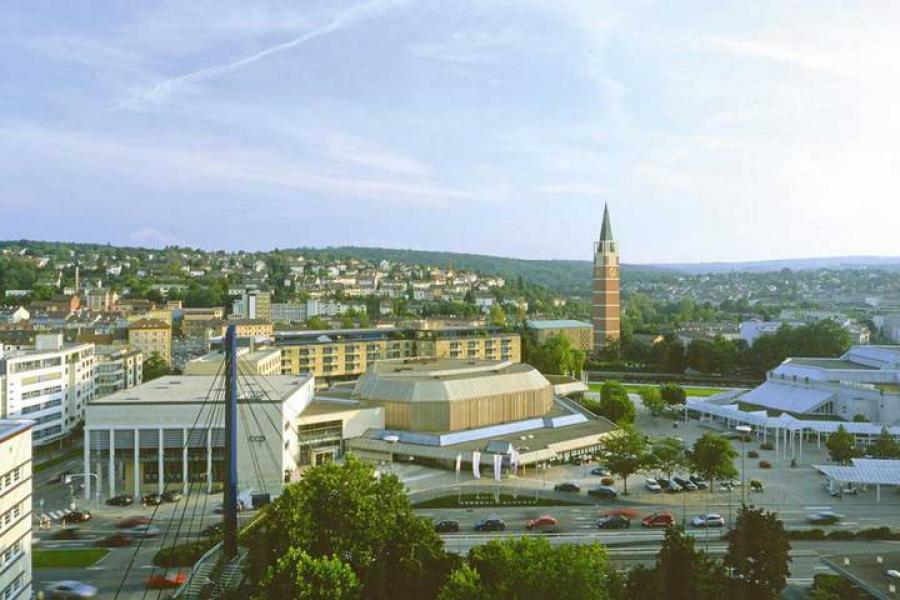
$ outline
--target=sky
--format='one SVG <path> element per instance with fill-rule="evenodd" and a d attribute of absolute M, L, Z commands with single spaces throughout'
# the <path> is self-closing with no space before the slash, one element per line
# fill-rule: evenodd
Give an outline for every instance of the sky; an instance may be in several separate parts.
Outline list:
<path fill-rule="evenodd" d="M 9 0 L 0 4 L 0 237 L 153 246 L 176 244 L 212 249 L 250 250 L 306 246 L 362 245 L 467 252 L 529 258 L 590 259 L 607 202 L 624 263 L 732 261 L 843 255 L 900 255 L 900 36 L 900 3 L 832 0 L 745 2 L 554 0 L 171 1 Z"/>

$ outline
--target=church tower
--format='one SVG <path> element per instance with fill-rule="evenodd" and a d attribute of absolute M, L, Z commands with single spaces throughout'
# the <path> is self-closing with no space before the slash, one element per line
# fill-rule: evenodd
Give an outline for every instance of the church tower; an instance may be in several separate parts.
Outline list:
<path fill-rule="evenodd" d="M 593 291 L 593 317 L 594 351 L 598 352 L 610 341 L 620 339 L 620 290 L 619 259 L 617 245 L 613 237 L 608 208 L 605 206 L 602 226 L 599 239 L 594 246 Z"/>

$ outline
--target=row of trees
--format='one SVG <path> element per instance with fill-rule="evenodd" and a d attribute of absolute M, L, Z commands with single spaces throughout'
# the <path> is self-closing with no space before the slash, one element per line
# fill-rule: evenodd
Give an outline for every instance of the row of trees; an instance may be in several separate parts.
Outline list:
<path fill-rule="evenodd" d="M 586 397 L 583 403 L 585 407 L 617 424 L 629 424 L 634 422 L 636 414 L 635 408 L 624 385 L 616 381 L 608 380 L 601 387 L 599 402 Z M 638 391 L 643 403 L 653 416 L 658 416 L 668 407 L 683 405 L 686 399 L 686 392 L 682 387 L 676 384 L 665 384 L 658 387 L 643 387 Z"/>
<path fill-rule="evenodd" d="M 855 436 L 847 431 L 844 426 L 840 425 L 837 430 L 826 438 L 826 447 L 832 460 L 842 464 L 848 463 L 854 458 L 861 457 L 864 453 L 863 449 L 857 447 Z M 883 428 L 875 441 L 866 448 L 865 454 L 880 459 L 900 459 L 900 446 L 887 428 Z"/>

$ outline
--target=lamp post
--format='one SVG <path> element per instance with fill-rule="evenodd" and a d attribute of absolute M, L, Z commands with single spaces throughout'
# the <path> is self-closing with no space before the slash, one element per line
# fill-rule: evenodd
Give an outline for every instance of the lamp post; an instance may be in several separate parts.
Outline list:
<path fill-rule="evenodd" d="M 394 448 L 396 444 L 399 440 L 399 436 L 395 435 L 387 435 L 382 439 L 390 444 L 390 458 L 389 467 L 392 472 L 393 470 L 393 462 Z"/>
<path fill-rule="evenodd" d="M 742 445 L 742 457 L 741 480 L 741 500 L 742 506 L 746 504 L 746 484 L 745 480 L 746 464 L 746 438 L 748 434 L 752 432 L 752 428 L 746 425 L 740 425 L 735 427 L 735 430 L 740 433 Z"/>
<path fill-rule="evenodd" d="M 89 472 L 87 473 L 74 473 L 65 476 L 64 481 L 65 484 L 69 485 L 70 493 L 70 508 L 74 510 L 74 490 L 72 478 L 77 477 L 83 477 L 81 478 L 91 477 L 96 478 L 95 491 L 95 497 L 98 510 L 100 507 L 100 498 L 101 494 L 100 485 L 100 478 L 98 474 Z"/>

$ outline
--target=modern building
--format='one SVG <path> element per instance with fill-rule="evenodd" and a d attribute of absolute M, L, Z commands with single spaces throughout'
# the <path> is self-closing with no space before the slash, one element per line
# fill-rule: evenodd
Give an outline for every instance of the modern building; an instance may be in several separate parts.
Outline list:
<path fill-rule="evenodd" d="M 94 376 L 96 365 L 95 349 L 93 344 L 64 345 L 61 334 L 37 334 L 34 349 L 3 352 L 0 348 L 0 399 L 2 403 L 2 419 L 30 419 L 34 424 L 30 437 L 36 445 L 44 445 L 67 435 L 83 421 L 86 403 L 95 397 Z"/>
<path fill-rule="evenodd" d="M 242 347 L 238 349 L 239 372 L 248 375 L 280 375 L 282 365 L 281 350 L 277 348 L 268 348 L 254 349 Z M 189 361 L 184 365 L 184 375 L 214 375 L 225 373 L 225 356 L 222 350 L 214 350 L 203 356 Z"/>
<path fill-rule="evenodd" d="M 271 320 L 272 316 L 271 309 L 271 292 L 256 290 L 244 290 L 241 294 L 240 298 L 233 303 L 231 318 L 244 319 L 254 319 Z"/>
<path fill-rule="evenodd" d="M 32 455 L 31 421 L 18 421 L 2 420 L 0 424 L 0 598 L 5 600 L 28 599 L 32 597 Z"/>
<path fill-rule="evenodd" d="M 617 244 L 614 240 L 607 205 L 604 209 L 604 216 L 599 239 L 594 246 L 593 287 L 593 323 L 594 341 L 593 345 L 595 352 L 601 351 L 608 342 L 618 340 L 620 336 L 620 287 L 619 256 Z"/>
<path fill-rule="evenodd" d="M 592 324 L 574 320 L 528 320 L 525 325 L 530 331 L 534 332 L 537 343 L 541 344 L 551 337 L 561 335 L 569 339 L 573 348 L 587 352 L 592 351 L 594 342 Z"/>
<path fill-rule="evenodd" d="M 139 350 L 143 353 L 145 360 L 157 353 L 167 364 L 171 364 L 171 352 L 172 330 L 170 325 L 160 320 L 142 319 L 132 323 L 128 327 L 128 345 Z"/>
<path fill-rule="evenodd" d="M 174 489 L 183 493 L 212 490 L 224 481 L 224 377 L 199 376 L 165 376 L 131 389 L 93 400 L 88 406 L 84 434 L 84 472 L 99 476 L 101 495 L 113 496 L 124 493 L 137 495 Z M 314 383 L 312 377 L 279 376 L 239 379 L 238 442 L 238 482 L 240 492 L 279 494 L 285 482 L 295 480 L 299 474 L 300 450 L 297 434 L 300 416 L 313 401 Z M 91 498 L 93 481 L 85 480 L 85 498 Z"/>
<path fill-rule="evenodd" d="M 117 391 L 132 388 L 143 383 L 143 354 L 141 350 L 131 349 L 126 346 L 104 345 L 96 345 L 95 393 L 97 397 L 108 395 Z"/>

